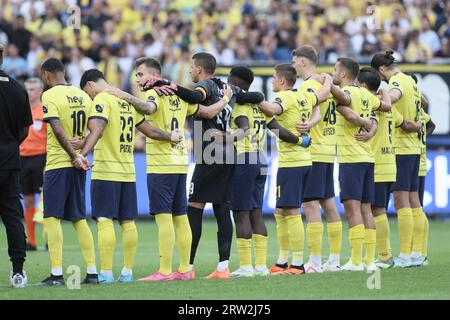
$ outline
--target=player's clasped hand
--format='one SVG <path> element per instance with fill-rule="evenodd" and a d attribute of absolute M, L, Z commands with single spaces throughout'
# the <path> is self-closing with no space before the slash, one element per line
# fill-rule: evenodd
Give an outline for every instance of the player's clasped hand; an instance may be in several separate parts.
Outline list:
<path fill-rule="evenodd" d="M 80 170 L 82 170 L 89 171 L 91 168 L 92 167 L 89 162 L 84 156 L 80 154 L 75 154 L 77 155 L 73 158 L 72 159 L 72 163 L 74 167 Z"/>
<path fill-rule="evenodd" d="M 173 130 L 172 130 L 171 134 L 171 138 L 170 138 L 172 143 L 178 143 L 182 141 L 182 137 L 181 133 L 179 129 L 175 129 Z"/>
<path fill-rule="evenodd" d="M 228 86 L 225 84 L 223 88 L 224 92 L 224 97 L 227 97 L 229 101 L 233 95 L 233 92 L 230 86 Z"/>
<path fill-rule="evenodd" d="M 300 133 L 306 133 L 311 129 L 311 125 L 310 121 L 304 118 L 303 117 L 302 121 L 298 122 L 296 126 L 297 131 Z"/>
<path fill-rule="evenodd" d="M 73 150 L 79 150 L 83 148 L 85 139 L 84 138 L 76 137 L 71 140 L 70 141 L 71 146 L 75 149 Z"/>
<path fill-rule="evenodd" d="M 355 137 L 357 141 L 365 142 L 369 140 L 372 137 L 370 136 L 368 131 L 362 130 L 362 131 L 356 134 Z"/>

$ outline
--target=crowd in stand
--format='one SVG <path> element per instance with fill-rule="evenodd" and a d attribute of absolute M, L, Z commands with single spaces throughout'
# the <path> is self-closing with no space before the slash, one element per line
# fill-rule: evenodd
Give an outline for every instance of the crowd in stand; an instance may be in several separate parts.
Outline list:
<path fill-rule="evenodd" d="M 286 1 L 264 0 L 193 0 L 189 1 L 121 0 L 0 0 L 0 43 L 7 46 L 4 70 L 20 80 L 37 74 L 39 64 L 48 57 L 60 57 L 66 65 L 69 80 L 77 85 L 83 71 L 96 66 L 106 73 L 109 83 L 129 90 L 132 65 L 134 59 L 141 56 L 153 56 L 163 61 L 165 75 L 184 85 L 189 85 L 188 67 L 191 53 L 206 51 L 213 53 L 221 65 L 252 64 L 273 64 L 283 61 L 289 61 L 291 50 L 301 44 L 310 44 L 319 50 L 320 64 L 333 64 L 339 56 L 350 56 L 364 62 L 376 52 L 390 48 L 394 50 L 399 61 L 414 63 L 427 62 L 433 59 L 450 57 L 450 1 L 416 0 L 395 1 L 391 0 L 363 1 L 337 0 L 292 0 Z M 76 4 L 81 12 L 80 25 L 73 27 L 73 11 L 67 9 Z"/>

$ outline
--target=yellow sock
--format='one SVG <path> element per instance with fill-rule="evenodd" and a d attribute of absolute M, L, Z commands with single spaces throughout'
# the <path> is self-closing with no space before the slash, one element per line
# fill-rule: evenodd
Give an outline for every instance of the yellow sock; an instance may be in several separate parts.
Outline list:
<path fill-rule="evenodd" d="M 85 219 L 83 219 L 73 223 L 73 225 L 76 231 L 85 263 L 88 268 L 96 265 L 96 261 L 94 243 L 93 236 L 91 231 Z"/>
<path fill-rule="evenodd" d="M 423 231 L 422 250 L 421 249 L 422 255 L 423 257 L 427 257 L 428 247 L 428 242 L 429 224 L 428 219 L 425 213 L 422 209 L 422 215 L 424 226 Z"/>
<path fill-rule="evenodd" d="M 323 223 L 321 222 L 314 222 L 312 223 L 308 223 L 306 228 L 307 242 L 307 243 L 309 250 L 310 255 L 315 256 L 321 256 L 322 241 L 323 235 Z"/>
<path fill-rule="evenodd" d="M 327 224 L 327 229 L 329 246 L 329 250 L 330 254 L 340 255 L 342 243 L 342 221 L 335 221 L 337 222 L 332 222 Z"/>
<path fill-rule="evenodd" d="M 164 275 L 168 275 L 172 273 L 172 259 L 175 240 L 175 234 L 173 226 L 172 214 L 166 213 L 162 213 L 160 214 L 156 214 L 155 217 L 158 228 L 159 239 L 158 242 L 159 251 L 160 259 L 160 265 L 159 272 Z"/>
<path fill-rule="evenodd" d="M 413 220 L 413 227 L 412 248 L 412 252 L 415 253 L 419 253 L 421 254 L 423 247 L 423 242 L 424 222 L 422 208 L 412 208 Z"/>
<path fill-rule="evenodd" d="M 398 223 L 400 243 L 400 254 L 407 255 L 411 255 L 411 250 L 413 233 L 414 223 L 413 216 L 411 208 L 403 208 L 398 210 L 397 215 L 398 213 Z"/>
<path fill-rule="evenodd" d="M 255 257 L 255 266 L 258 267 L 266 266 L 267 254 L 267 236 L 262 235 L 258 234 L 253 234 L 254 251 Z"/>
<path fill-rule="evenodd" d="M 124 268 L 131 270 L 133 269 L 137 247 L 138 241 L 138 234 L 135 222 L 131 221 L 126 223 L 121 224 L 122 232 L 123 251 L 124 261 Z"/>
<path fill-rule="evenodd" d="M 359 224 L 349 229 L 349 238 L 351 250 L 351 260 L 353 264 L 354 265 L 359 266 L 362 262 L 363 242 L 364 244 L 365 231 L 364 226 L 363 224 Z"/>
<path fill-rule="evenodd" d="M 364 240 L 365 252 L 365 264 L 368 265 L 374 263 L 375 259 L 376 243 L 376 230 L 374 229 L 365 229 L 365 236 Z"/>
<path fill-rule="evenodd" d="M 192 232 L 190 227 L 188 218 L 186 214 L 183 215 L 173 216 L 173 218 L 176 228 L 177 239 L 177 243 L 180 260 L 178 271 L 182 273 L 189 272 L 190 268 L 189 263 L 191 250 L 192 238 Z"/>
<path fill-rule="evenodd" d="M 48 249 L 50 257 L 52 270 L 54 268 L 62 268 L 62 255 L 63 237 L 60 219 L 54 218 L 44 218 L 44 228 L 46 232 L 47 236 L 48 245 Z"/>
<path fill-rule="evenodd" d="M 252 266 L 251 245 L 252 241 L 251 239 L 237 238 L 237 250 L 239 258 L 240 263 L 240 267 L 250 267 Z"/>
<path fill-rule="evenodd" d="M 392 257 L 392 253 L 390 241 L 390 229 L 388 219 L 386 214 L 385 214 L 374 217 L 376 225 L 376 238 L 378 254 L 379 259 L 385 261 Z"/>
<path fill-rule="evenodd" d="M 284 216 L 275 214 L 275 216 L 277 227 L 277 237 L 279 249 L 279 256 L 277 264 L 278 263 L 286 263 L 288 262 L 289 254 L 289 239 L 287 221 Z"/>
<path fill-rule="evenodd" d="M 114 227 L 113 220 L 107 219 L 102 219 L 97 222 L 98 234 L 98 243 L 100 255 L 100 262 L 101 270 L 112 270 L 113 266 L 113 261 L 114 251 L 116 239 Z"/>
<path fill-rule="evenodd" d="M 302 219 L 300 215 L 296 215 L 294 216 L 286 216 L 285 219 L 287 223 L 289 235 L 289 244 L 293 254 L 292 265 L 299 266 L 303 264 L 304 239 L 304 230 L 303 223 Z"/>

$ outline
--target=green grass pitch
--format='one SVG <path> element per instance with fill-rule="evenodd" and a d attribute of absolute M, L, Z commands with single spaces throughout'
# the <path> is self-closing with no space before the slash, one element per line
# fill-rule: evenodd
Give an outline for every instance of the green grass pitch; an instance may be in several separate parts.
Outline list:
<path fill-rule="evenodd" d="M 0 227 L 0 300 L 11 299 L 142 299 L 167 299 L 171 300 L 208 299 L 329 299 L 450 299 L 450 256 L 449 243 L 450 223 L 441 221 L 430 221 L 429 266 L 420 268 L 382 270 L 380 280 L 381 288 L 372 290 L 367 289 L 367 280 L 370 275 L 365 272 L 312 274 L 297 276 L 274 276 L 263 278 L 244 278 L 225 280 L 207 280 L 202 278 L 214 270 L 217 260 L 216 226 L 214 220 L 205 218 L 202 239 L 199 246 L 196 263 L 197 280 L 191 281 L 180 281 L 165 283 L 139 283 L 90 286 L 83 286 L 78 290 L 70 290 L 65 287 L 29 287 L 25 289 L 9 289 L 9 279 L 10 265 L 6 247 L 6 239 L 4 227 Z M 156 225 L 153 220 L 138 220 L 139 242 L 134 273 L 135 277 L 145 276 L 157 270 L 158 262 Z M 42 250 L 44 244 L 38 235 L 40 252 L 29 252 L 25 266 L 30 284 L 36 283 L 48 276 L 50 272 L 48 253 Z M 64 248 L 63 259 L 65 268 L 73 264 L 82 266 L 82 279 L 85 271 L 74 228 L 68 223 L 64 223 Z M 268 266 L 272 264 L 277 256 L 275 224 L 270 218 L 267 222 L 269 233 Z M 122 252 L 120 228 L 116 226 L 117 243 L 114 264 L 114 271 L 116 278 L 122 266 Z M 341 259 L 342 265 L 348 259 L 349 251 L 346 223 L 344 226 L 343 249 Z M 391 235 L 394 254 L 398 249 L 398 236 L 396 223 L 391 221 Z M 232 270 L 238 267 L 238 261 L 234 241 L 230 266 Z M 324 244 L 324 259 L 327 255 L 327 242 L 325 231 Z M 95 224 L 90 224 L 97 244 Z M 175 252 L 174 265 L 179 260 Z M 40 235 L 41 227 L 37 227 L 37 234 Z M 97 250 L 97 262 L 99 258 Z"/>

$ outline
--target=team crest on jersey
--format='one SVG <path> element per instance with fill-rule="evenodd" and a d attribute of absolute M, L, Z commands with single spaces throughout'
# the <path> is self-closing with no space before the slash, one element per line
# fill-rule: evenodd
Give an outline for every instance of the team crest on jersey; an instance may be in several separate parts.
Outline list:
<path fill-rule="evenodd" d="M 154 102 L 155 101 L 155 97 L 154 96 L 150 96 L 148 99 L 149 102 Z"/>
<path fill-rule="evenodd" d="M 350 95 L 350 91 L 348 90 L 344 90 L 344 93 L 348 94 L 349 95 Z"/>
<path fill-rule="evenodd" d="M 43 108 L 43 113 L 48 113 L 48 110 L 47 105 L 44 105 Z"/>
<path fill-rule="evenodd" d="M 399 87 L 399 83 L 397 82 L 393 82 L 392 85 L 398 87 Z"/>
<path fill-rule="evenodd" d="M 95 109 L 97 112 L 102 113 L 103 111 L 103 106 L 99 104 L 98 103 L 95 107 Z"/>
<path fill-rule="evenodd" d="M 308 87 L 307 92 L 312 93 L 316 92 L 313 90 L 315 89 L 310 88 L 309 89 Z"/>

